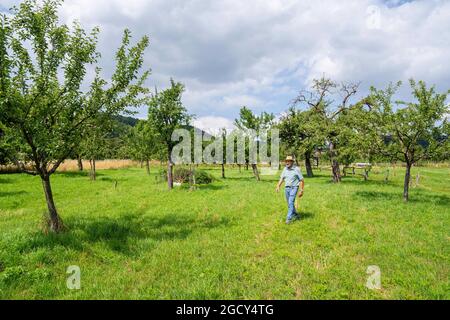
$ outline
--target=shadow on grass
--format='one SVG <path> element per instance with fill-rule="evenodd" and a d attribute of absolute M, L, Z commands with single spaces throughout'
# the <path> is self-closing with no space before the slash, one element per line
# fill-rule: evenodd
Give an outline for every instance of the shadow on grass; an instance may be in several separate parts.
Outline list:
<path fill-rule="evenodd" d="M 208 184 L 198 185 L 199 190 L 221 190 L 226 188 L 230 188 L 226 185 Z"/>
<path fill-rule="evenodd" d="M 315 216 L 315 214 L 311 212 L 303 212 L 300 210 L 299 212 L 300 216 L 300 220 L 309 219 L 313 219 Z"/>
<path fill-rule="evenodd" d="M 105 176 L 106 177 L 101 177 L 97 179 L 97 181 L 114 182 L 119 182 L 124 181 L 127 179 L 119 178 L 113 178 Z"/>
<path fill-rule="evenodd" d="M 89 171 L 85 170 L 87 171 L 73 171 L 57 172 L 56 174 L 57 176 L 68 177 L 84 177 L 88 178 L 89 176 Z M 100 177 L 104 175 L 104 174 L 97 171 L 96 174 L 97 177 Z"/>
<path fill-rule="evenodd" d="M 42 233 L 33 234 L 27 241 L 22 243 L 18 250 L 22 253 L 34 250 L 44 247 L 52 249 L 60 246 L 79 251 L 89 251 L 91 246 L 98 244 L 104 244 L 111 250 L 118 253 L 129 256 L 135 256 L 144 250 L 150 250 L 157 245 L 158 242 L 185 239 L 191 234 L 198 231 L 207 232 L 207 230 L 231 224 L 229 218 L 207 219 L 199 219 L 190 215 L 180 214 L 171 214 L 160 217 L 153 217 L 143 216 L 139 214 L 127 214 L 116 218 L 98 217 L 100 218 L 85 219 L 69 218 L 64 221 L 69 230 L 61 234 L 52 234 L 46 235 Z"/>
<path fill-rule="evenodd" d="M 223 180 L 229 180 L 233 181 L 231 180 L 244 181 L 250 181 L 257 182 L 255 177 L 241 176 L 243 177 L 225 177 L 227 178 Z"/>
<path fill-rule="evenodd" d="M 433 203 L 437 205 L 446 206 L 450 206 L 450 197 L 445 195 L 440 195 L 421 192 L 422 193 L 411 193 L 410 191 L 409 200 L 410 203 Z M 382 201 L 388 201 L 392 200 L 403 201 L 401 190 L 400 189 L 398 193 L 394 193 L 373 191 L 359 191 L 355 192 L 356 196 L 363 198 L 367 200 Z"/>
<path fill-rule="evenodd" d="M 23 191 L 12 191 L 4 192 L 0 191 L 0 197 L 17 196 L 26 194 L 29 192 Z"/>
<path fill-rule="evenodd" d="M 277 177 L 261 175 L 260 178 L 262 180 L 258 181 L 257 181 L 255 177 L 251 176 L 251 177 L 246 176 L 244 177 L 228 177 L 225 179 L 223 180 L 240 181 L 259 183 L 271 183 L 278 182 L 279 180 Z"/>
<path fill-rule="evenodd" d="M 13 180 L 9 178 L 4 178 L 0 176 L 0 184 L 9 184 L 13 183 Z"/>
<path fill-rule="evenodd" d="M 303 174 L 304 178 L 307 180 L 312 179 L 316 179 L 329 177 L 329 175 L 321 174 L 314 174 L 314 175 L 309 177 L 305 174 Z"/>
<path fill-rule="evenodd" d="M 400 185 L 402 183 L 396 183 L 392 181 L 377 180 L 373 180 L 369 179 L 365 181 L 364 178 L 358 179 L 354 177 L 344 177 L 343 176 L 342 181 L 343 184 L 360 186 L 375 185 L 379 186 L 383 185 L 390 186 Z"/>

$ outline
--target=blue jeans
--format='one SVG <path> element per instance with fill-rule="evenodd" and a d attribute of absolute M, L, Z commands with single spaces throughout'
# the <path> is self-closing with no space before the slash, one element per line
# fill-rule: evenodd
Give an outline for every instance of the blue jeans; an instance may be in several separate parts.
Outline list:
<path fill-rule="evenodd" d="M 285 194 L 288 205 L 288 208 L 287 221 L 290 221 L 294 219 L 299 217 L 298 213 L 296 212 L 295 205 L 295 201 L 299 187 L 292 187 L 288 186 L 286 187 L 285 188 Z"/>

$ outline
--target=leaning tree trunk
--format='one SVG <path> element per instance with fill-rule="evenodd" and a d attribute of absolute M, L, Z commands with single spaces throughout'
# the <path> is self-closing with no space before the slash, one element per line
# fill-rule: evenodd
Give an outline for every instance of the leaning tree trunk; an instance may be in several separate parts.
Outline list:
<path fill-rule="evenodd" d="M 173 163 L 171 157 L 171 153 L 170 151 L 168 159 L 167 172 L 168 189 L 170 190 L 173 189 Z"/>
<path fill-rule="evenodd" d="M 146 163 L 146 170 L 148 175 L 150 175 L 150 162 L 147 158 Z"/>
<path fill-rule="evenodd" d="M 411 168 L 412 164 L 408 161 L 406 164 L 406 169 L 404 181 L 404 185 L 403 198 L 406 203 L 409 199 L 409 186 L 411 174 Z"/>
<path fill-rule="evenodd" d="M 311 161 L 311 154 L 310 152 L 306 152 L 305 155 L 305 166 L 308 178 L 309 177 L 313 177 L 313 173 Z"/>
<path fill-rule="evenodd" d="M 41 177 L 42 182 L 45 196 L 48 210 L 49 218 L 49 227 L 50 231 L 57 233 L 63 230 L 63 223 L 57 212 L 56 205 L 55 207 L 51 186 L 50 181 L 50 177 L 48 174 L 44 173 Z"/>
<path fill-rule="evenodd" d="M 221 164 L 222 178 L 225 179 L 225 167 L 224 163 Z"/>
<path fill-rule="evenodd" d="M 252 165 L 252 169 L 254 174 L 257 181 L 260 181 L 260 178 L 257 166 L 257 164 L 252 164 L 251 167 Z"/>
<path fill-rule="evenodd" d="M 82 159 L 79 155 L 77 158 L 77 160 L 78 170 L 81 171 L 83 171 L 83 164 Z"/>

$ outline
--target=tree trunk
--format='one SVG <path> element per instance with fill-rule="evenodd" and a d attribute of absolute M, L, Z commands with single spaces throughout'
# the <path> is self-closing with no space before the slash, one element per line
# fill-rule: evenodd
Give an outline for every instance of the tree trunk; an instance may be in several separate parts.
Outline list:
<path fill-rule="evenodd" d="M 241 173 L 241 164 L 238 164 L 239 173 Z"/>
<path fill-rule="evenodd" d="M 254 174 L 257 181 L 260 181 L 260 178 L 257 166 L 256 164 L 252 164 L 252 169 Z"/>
<path fill-rule="evenodd" d="M 246 162 L 245 165 L 247 172 L 249 169 L 249 162 Z"/>
<path fill-rule="evenodd" d="M 309 177 L 313 177 L 313 173 L 311 161 L 311 153 L 307 152 L 305 154 L 305 166 L 308 178 Z"/>
<path fill-rule="evenodd" d="M 51 186 L 50 181 L 50 177 L 48 174 L 44 174 L 41 178 L 47 205 L 49 217 L 49 227 L 51 231 L 57 233 L 63 230 L 63 223 L 57 212 L 56 205 L 55 207 Z"/>
<path fill-rule="evenodd" d="M 78 156 L 77 159 L 78 170 L 81 171 L 83 171 L 83 165 L 82 160 L 80 156 Z"/>
<path fill-rule="evenodd" d="M 193 189 L 197 188 L 196 187 L 195 171 L 195 170 L 194 168 L 192 171 L 192 177 Z"/>
<path fill-rule="evenodd" d="M 167 174 L 168 188 L 169 190 L 173 189 L 173 164 L 170 153 L 169 154 L 169 159 L 167 163 L 168 163 L 167 170 Z"/>
<path fill-rule="evenodd" d="M 335 152 L 334 143 L 330 143 L 329 149 L 330 157 L 332 165 L 332 172 L 333 182 L 338 183 L 341 181 L 340 169 L 338 161 L 335 158 Z"/>
<path fill-rule="evenodd" d="M 222 174 L 222 178 L 225 179 L 225 167 L 223 163 L 221 165 Z"/>
<path fill-rule="evenodd" d="M 333 159 L 332 162 L 332 168 L 333 182 L 338 183 L 341 181 L 340 169 L 338 161 L 335 159 Z"/>
<path fill-rule="evenodd" d="M 146 170 L 148 175 L 150 175 L 150 162 L 147 158 L 146 163 Z"/>
<path fill-rule="evenodd" d="M 411 172 L 411 168 L 412 164 L 408 162 L 406 164 L 406 169 L 404 181 L 404 187 L 403 198 L 406 203 L 409 199 L 409 185 Z"/>
<path fill-rule="evenodd" d="M 90 179 L 94 181 L 96 180 L 96 160 L 94 159 L 92 159 L 88 162 L 90 162 Z"/>

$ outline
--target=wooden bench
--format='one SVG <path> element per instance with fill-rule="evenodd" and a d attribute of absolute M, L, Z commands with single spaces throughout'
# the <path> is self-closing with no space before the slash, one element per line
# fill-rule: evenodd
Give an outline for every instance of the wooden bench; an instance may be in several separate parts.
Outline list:
<path fill-rule="evenodd" d="M 353 175 L 357 175 L 356 170 L 360 170 L 363 172 L 361 173 L 357 173 L 364 177 L 364 180 L 367 180 L 370 172 L 372 168 L 372 164 L 368 163 L 355 163 L 348 166 L 344 166 L 343 171 L 343 175 L 346 176 L 347 174 L 347 169 L 351 169 L 351 174 Z"/>

